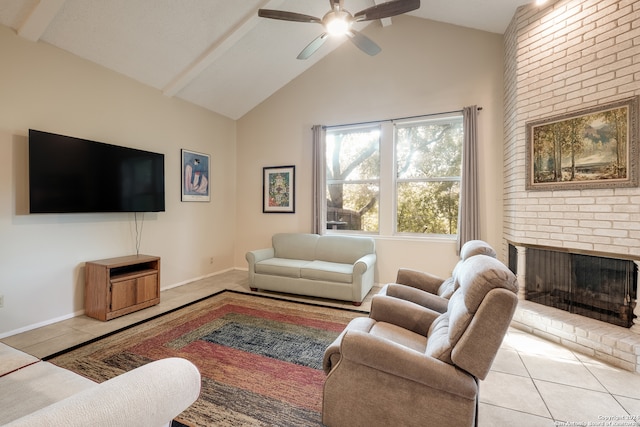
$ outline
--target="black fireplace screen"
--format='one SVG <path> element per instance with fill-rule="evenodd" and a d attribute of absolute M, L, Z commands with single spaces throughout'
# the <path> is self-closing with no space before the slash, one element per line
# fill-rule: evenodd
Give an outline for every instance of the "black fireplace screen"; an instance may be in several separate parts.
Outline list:
<path fill-rule="evenodd" d="M 637 265 L 632 261 L 530 248 L 526 250 L 525 299 L 538 303 L 624 327 L 632 327 L 637 285 Z"/>

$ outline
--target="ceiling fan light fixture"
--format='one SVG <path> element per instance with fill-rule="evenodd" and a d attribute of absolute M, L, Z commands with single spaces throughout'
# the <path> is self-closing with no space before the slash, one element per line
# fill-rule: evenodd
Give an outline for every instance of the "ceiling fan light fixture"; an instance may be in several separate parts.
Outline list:
<path fill-rule="evenodd" d="M 336 13 L 330 11 L 330 16 L 327 17 L 325 27 L 328 33 L 333 36 L 339 36 L 344 35 L 350 30 L 352 23 L 347 12 L 343 11 Z"/>
<path fill-rule="evenodd" d="M 377 0 L 375 5 L 362 10 L 353 15 L 342 7 L 345 0 L 330 0 L 331 9 L 322 19 L 312 16 L 295 12 L 267 9 L 259 9 L 257 14 L 261 17 L 287 21 L 313 23 L 321 24 L 325 31 L 318 36 L 301 51 L 297 59 L 306 59 L 319 49 L 329 36 L 346 36 L 357 48 L 371 56 L 378 54 L 382 49 L 366 36 L 352 28 L 355 22 L 369 21 L 388 18 L 415 10 L 420 7 L 420 0 L 390 0 L 381 3 Z"/>

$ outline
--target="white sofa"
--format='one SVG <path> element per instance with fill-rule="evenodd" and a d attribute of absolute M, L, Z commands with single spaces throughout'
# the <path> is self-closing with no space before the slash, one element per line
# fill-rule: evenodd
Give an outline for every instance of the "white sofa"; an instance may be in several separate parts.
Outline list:
<path fill-rule="evenodd" d="M 145 426 L 152 427 L 169 426 L 174 418 L 193 403 L 199 396 L 201 383 L 199 370 L 187 359 L 169 358 L 155 361 L 99 384 L 79 375 L 0 343 L 0 425 L 15 427 L 54 427 Z"/>
<path fill-rule="evenodd" d="M 359 306 L 374 284 L 374 270 L 376 261 L 375 242 L 371 237 L 324 235 L 297 233 L 277 233 L 272 238 L 272 247 L 246 252 L 248 264 L 250 286 L 252 290 L 265 290 L 340 300 L 350 301 Z"/>

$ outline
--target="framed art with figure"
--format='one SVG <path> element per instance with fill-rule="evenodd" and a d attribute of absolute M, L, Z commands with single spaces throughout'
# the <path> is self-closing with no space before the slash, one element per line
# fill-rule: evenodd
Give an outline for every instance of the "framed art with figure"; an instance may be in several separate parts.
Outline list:
<path fill-rule="evenodd" d="M 638 187 L 638 120 L 638 96 L 567 114 L 527 123 L 526 128 L 526 190 L 566 190 L 621 187 Z"/>
<path fill-rule="evenodd" d="M 182 169 L 182 182 L 181 201 L 195 201 L 206 202 L 210 201 L 210 156 L 206 154 L 200 153 L 193 151 L 181 149 Z"/>
<path fill-rule="evenodd" d="M 295 213 L 295 166 L 281 166 L 277 167 L 263 167 L 263 213 Z"/>

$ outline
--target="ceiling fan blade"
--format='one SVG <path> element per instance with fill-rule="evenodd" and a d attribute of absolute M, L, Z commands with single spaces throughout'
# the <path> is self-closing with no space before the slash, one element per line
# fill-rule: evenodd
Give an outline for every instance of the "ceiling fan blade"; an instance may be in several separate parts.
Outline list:
<path fill-rule="evenodd" d="M 360 33 L 354 30 L 350 30 L 347 34 L 353 44 L 357 46 L 361 50 L 371 56 L 373 56 L 379 53 L 381 49 L 377 44 L 367 37 Z"/>
<path fill-rule="evenodd" d="M 385 18 L 409 12 L 418 9 L 420 6 L 420 0 L 395 0 L 387 2 L 362 10 L 354 15 L 355 21 L 366 21 Z"/>
<path fill-rule="evenodd" d="M 276 10 L 266 9 L 258 9 L 258 15 L 259 17 L 289 21 L 300 22 L 309 22 L 322 23 L 322 19 L 308 15 L 292 12 Z"/>
<path fill-rule="evenodd" d="M 319 36 L 306 46 L 300 53 L 296 58 L 303 60 L 309 58 L 315 51 L 319 49 L 329 36 L 326 32 Z"/>

